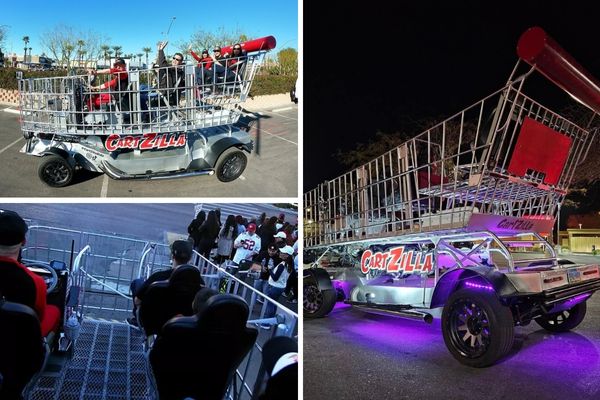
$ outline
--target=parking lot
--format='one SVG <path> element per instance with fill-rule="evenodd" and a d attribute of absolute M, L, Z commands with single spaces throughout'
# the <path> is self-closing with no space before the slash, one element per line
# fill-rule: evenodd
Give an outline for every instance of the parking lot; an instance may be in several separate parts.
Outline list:
<path fill-rule="evenodd" d="M 533 321 L 529 326 L 516 328 L 514 345 L 509 355 L 496 365 L 481 369 L 469 368 L 457 362 L 451 355 L 444 344 L 439 319 L 435 319 L 432 325 L 416 321 L 363 313 L 339 303 L 329 317 L 304 321 L 304 399 L 365 399 L 369 398 L 424 399 L 459 399 L 476 398 L 489 400 L 498 399 L 566 399 L 589 400 L 600 398 L 600 294 L 596 293 L 588 302 L 587 314 L 581 325 L 570 333 L 554 334 L 543 330 Z M 600 257 L 584 256 L 565 256 L 577 262 L 600 264 Z"/>
<path fill-rule="evenodd" d="M 37 173 L 40 158 L 25 155 L 19 152 L 25 143 L 19 127 L 18 114 L 5 111 L 6 106 L 0 107 L 0 192 L 7 197 L 283 197 L 298 197 L 298 107 L 291 102 L 289 106 L 259 110 L 254 110 L 250 117 L 256 119 L 250 131 L 254 138 L 260 136 L 258 150 L 249 155 L 247 168 L 240 178 L 230 183 L 222 183 L 214 176 L 201 176 L 178 179 L 158 180 L 114 180 L 102 174 L 79 171 L 72 184 L 64 188 L 50 188 L 39 180 Z"/>

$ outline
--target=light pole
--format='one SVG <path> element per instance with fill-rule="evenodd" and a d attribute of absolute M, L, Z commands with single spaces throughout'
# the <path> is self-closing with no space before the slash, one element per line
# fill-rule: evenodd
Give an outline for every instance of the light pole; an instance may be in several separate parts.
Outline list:
<path fill-rule="evenodd" d="M 32 48 L 30 47 L 28 48 L 29 52 L 29 63 L 31 63 L 32 59 Z"/>

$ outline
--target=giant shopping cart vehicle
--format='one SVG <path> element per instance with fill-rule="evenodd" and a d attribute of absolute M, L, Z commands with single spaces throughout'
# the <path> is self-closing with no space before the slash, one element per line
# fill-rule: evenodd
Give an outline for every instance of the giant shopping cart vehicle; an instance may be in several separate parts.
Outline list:
<path fill-rule="evenodd" d="M 221 70 L 185 65 L 180 68 L 172 67 L 154 68 L 127 72 L 127 84 L 100 92 L 91 89 L 99 85 L 94 75 L 23 79 L 18 81 L 21 115 L 21 128 L 27 144 L 20 150 L 27 154 L 42 157 L 38 172 L 39 178 L 51 187 L 63 187 L 71 182 L 76 170 L 81 169 L 105 173 L 115 179 L 155 179 L 215 174 L 221 182 L 231 182 L 243 173 L 248 161 L 247 156 L 253 149 L 253 140 L 248 132 L 249 127 L 239 122 L 242 112 L 242 105 L 248 96 L 254 79 L 268 50 L 275 48 L 275 37 L 269 36 L 240 44 L 245 53 L 242 58 L 225 57 L 221 61 L 226 69 Z M 221 49 L 224 56 L 231 51 L 231 46 Z M 169 74 L 172 79 L 162 79 Z"/>
<path fill-rule="evenodd" d="M 327 315 L 338 299 L 363 310 L 431 321 L 440 308 L 443 336 L 449 350 L 460 363 L 476 367 L 491 365 L 508 353 L 513 343 L 514 325 L 525 325 L 534 320 L 545 329 L 558 333 L 575 328 L 585 317 L 587 299 L 600 288 L 599 265 L 579 265 L 558 259 L 554 248 L 546 239 L 552 232 L 555 220 L 578 165 L 584 161 L 597 132 L 594 123 L 600 110 L 600 84 L 539 27 L 528 29 L 519 39 L 517 51 L 520 58 L 505 86 L 489 96 L 373 160 L 304 194 L 305 242 L 305 261 L 313 264 L 304 270 L 304 315 L 309 318 Z M 588 124 L 581 126 L 548 109 L 527 95 L 524 90 L 527 79 L 537 71 L 593 112 Z"/>

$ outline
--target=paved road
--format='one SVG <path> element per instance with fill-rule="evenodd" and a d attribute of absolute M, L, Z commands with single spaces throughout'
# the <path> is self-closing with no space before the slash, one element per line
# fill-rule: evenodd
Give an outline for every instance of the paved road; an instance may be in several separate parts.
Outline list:
<path fill-rule="evenodd" d="M 430 325 L 420 322 L 362 313 L 347 306 L 338 306 L 327 318 L 304 321 L 304 400 L 321 399 L 458 399 L 533 399 L 538 400 L 555 399 L 600 400 L 600 294 L 596 293 L 588 302 L 587 316 L 581 325 L 571 333 L 553 334 L 541 329 L 535 322 L 526 327 L 516 328 L 516 340 L 510 355 L 499 364 L 483 369 L 468 368 L 455 361 L 444 345 L 439 319 Z M 600 257 L 567 256 L 575 261 L 600 262 Z"/>
<path fill-rule="evenodd" d="M 102 174 L 81 171 L 75 178 L 73 184 L 64 188 L 51 188 L 42 183 L 36 176 L 40 158 L 25 155 L 19 152 L 25 142 L 21 135 L 17 114 L 0 111 L 0 192 L 2 196 L 29 197 L 265 197 L 296 198 L 298 194 L 298 105 L 293 105 L 281 109 L 257 111 L 253 114 L 258 118 L 250 133 L 256 138 L 259 129 L 260 141 L 259 148 L 250 155 L 247 169 L 237 181 L 222 184 L 215 176 L 205 176 L 155 181 L 121 181 L 113 180 Z"/>

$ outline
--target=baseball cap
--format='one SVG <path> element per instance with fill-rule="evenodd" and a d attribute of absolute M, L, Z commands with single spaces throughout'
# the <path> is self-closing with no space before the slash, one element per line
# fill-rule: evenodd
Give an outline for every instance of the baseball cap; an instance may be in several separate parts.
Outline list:
<path fill-rule="evenodd" d="M 123 58 L 119 57 L 117 58 L 116 58 L 113 64 L 125 64 L 125 60 Z"/>
<path fill-rule="evenodd" d="M 287 237 L 286 233 L 282 231 L 277 233 L 273 236 L 276 238 L 281 238 L 286 239 Z"/>
<path fill-rule="evenodd" d="M 0 209 L 0 245 L 7 246 L 13 246 L 22 243 L 28 230 L 28 227 L 24 220 L 14 211 Z"/>
<path fill-rule="evenodd" d="M 278 246 L 274 244 L 270 244 L 268 247 L 268 250 L 278 250 Z"/>
<path fill-rule="evenodd" d="M 256 224 L 252 223 L 250 223 L 249 225 L 248 223 L 247 230 L 251 232 L 255 232 L 256 230 Z"/>
<path fill-rule="evenodd" d="M 294 251 L 292 247 L 287 245 L 283 247 L 280 250 L 281 253 L 284 253 L 289 255 L 293 255 Z"/>
<path fill-rule="evenodd" d="M 220 53 L 221 49 L 219 46 L 215 46 L 213 49 L 213 51 L 219 51 Z"/>
<path fill-rule="evenodd" d="M 185 240 L 175 240 L 171 246 L 171 252 L 173 256 L 179 259 L 191 258 L 193 248 L 193 244 L 189 241 Z"/>

